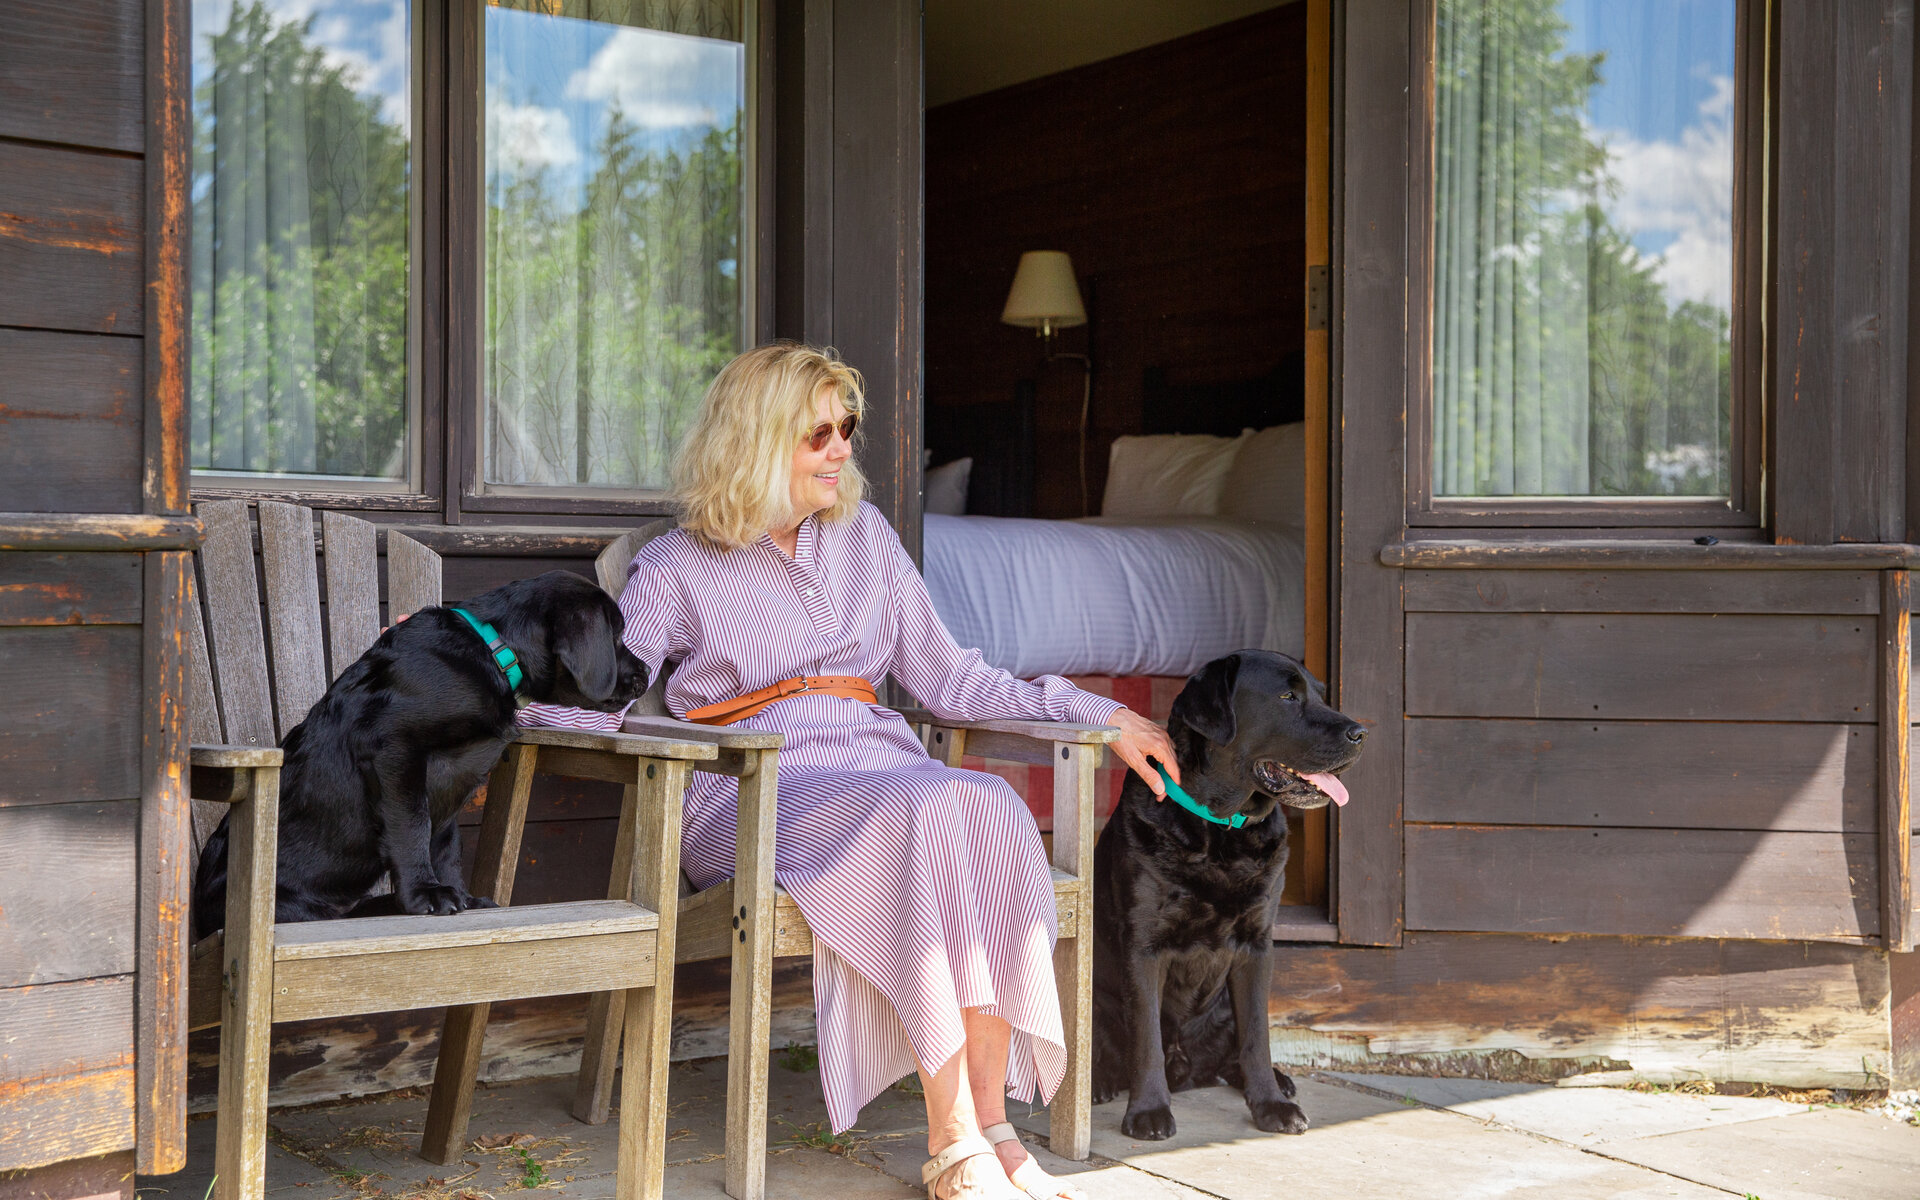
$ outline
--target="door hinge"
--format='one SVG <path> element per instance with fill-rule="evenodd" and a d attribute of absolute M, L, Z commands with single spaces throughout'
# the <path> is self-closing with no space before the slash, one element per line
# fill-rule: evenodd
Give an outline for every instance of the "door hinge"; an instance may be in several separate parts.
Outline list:
<path fill-rule="evenodd" d="M 1330 270 L 1327 265 L 1312 265 L 1307 267 L 1306 292 L 1306 329 L 1311 330 L 1324 330 L 1329 328 L 1331 308 L 1331 289 Z"/>

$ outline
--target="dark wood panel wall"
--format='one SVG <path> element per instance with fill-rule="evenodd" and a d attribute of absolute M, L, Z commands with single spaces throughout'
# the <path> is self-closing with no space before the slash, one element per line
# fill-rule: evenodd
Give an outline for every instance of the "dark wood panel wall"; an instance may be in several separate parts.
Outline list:
<path fill-rule="evenodd" d="M 1042 369 L 1040 344 L 1031 331 L 999 323 L 1018 257 L 1026 250 L 1058 249 L 1073 256 L 1091 323 L 1058 336 L 1060 350 L 1091 353 L 1094 366 L 1088 457 L 1090 500 L 1098 508 L 1110 443 L 1117 436 L 1141 431 L 1142 369 L 1164 366 L 1172 383 L 1221 382 L 1263 375 L 1304 344 L 1306 4 L 1293 4 L 1137 52 L 935 108 L 927 113 L 926 353 L 929 407 L 1011 401 L 1017 381 L 1038 378 L 1034 516 L 1081 516 L 1074 447 L 1082 392 L 1078 363 L 1061 362 Z M 936 463 L 957 456 L 933 444 Z"/>
<path fill-rule="evenodd" d="M 188 503 L 185 446 L 186 4 L 181 0 L 19 0 L 0 9 L 0 280 L 0 509 L 22 536 L 0 540 L 0 811 L 0 1027 L 0 1087 L 9 1119 L 0 1123 L 0 1171 L 30 1168 L 7 1183 L 37 1194 L 130 1193 L 131 1170 L 172 1171 L 183 1162 L 186 1112 L 184 973 L 188 840 L 180 610 L 191 527 L 171 528 Z"/>

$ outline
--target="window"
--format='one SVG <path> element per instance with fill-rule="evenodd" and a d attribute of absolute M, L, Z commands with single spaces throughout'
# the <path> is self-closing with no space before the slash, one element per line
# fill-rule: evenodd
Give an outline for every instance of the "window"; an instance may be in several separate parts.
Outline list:
<path fill-rule="evenodd" d="M 716 370 L 752 340 L 759 265 L 753 252 L 754 114 L 748 6 L 741 0 L 193 0 L 194 167 L 191 422 L 195 487 L 382 508 L 561 512 L 657 510 L 672 453 Z"/>
<path fill-rule="evenodd" d="M 1748 103 L 1758 61 L 1735 0 L 1435 0 L 1431 52 L 1430 361 L 1422 453 L 1429 473 L 1417 502 L 1431 520 L 1558 510 L 1572 522 L 1608 524 L 1629 507 L 1647 522 L 1750 523 L 1757 482 L 1757 385 L 1756 220 L 1750 220 L 1748 130 L 1761 106 Z"/>
<path fill-rule="evenodd" d="M 193 6 L 193 83 L 191 455 L 193 470 L 226 481 L 265 477 L 299 484 L 400 489 L 414 477 L 415 330 L 409 297 L 415 292 L 413 128 L 414 28 L 404 0 L 198 0 Z"/>

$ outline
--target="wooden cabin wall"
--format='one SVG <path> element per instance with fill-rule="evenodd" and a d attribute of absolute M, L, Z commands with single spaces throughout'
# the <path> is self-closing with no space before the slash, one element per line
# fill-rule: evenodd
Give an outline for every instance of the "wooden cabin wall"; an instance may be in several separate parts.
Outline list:
<path fill-rule="evenodd" d="M 1216 383 L 1262 376 L 1303 345 L 1305 246 L 1305 4 L 1293 4 L 1135 52 L 932 109 L 927 112 L 927 403 L 935 408 L 1012 401 L 1017 381 L 1038 377 L 1034 438 L 1049 450 L 1035 455 L 1033 517 L 1080 517 L 1079 479 L 1073 456 L 1083 390 L 1079 363 L 1063 362 L 1041 369 L 1041 347 L 1031 331 L 998 322 L 1020 253 L 1036 249 L 1067 250 L 1080 277 L 1091 324 L 1058 334 L 1059 350 L 1091 353 L 1094 369 L 1087 452 L 1090 501 L 1097 511 L 1112 439 L 1141 431 L 1143 369 L 1163 366 L 1174 383 Z M 936 463 L 957 456 L 935 445 Z"/>
<path fill-rule="evenodd" d="M 198 532 L 184 513 L 184 187 L 186 141 L 182 4 L 173 0 L 17 0 L 0 10 L 0 417 L 0 764 L 0 1052 L 0 1192 L 22 1196 L 131 1195 L 133 1169 L 173 1171 L 183 1162 L 185 1127 L 184 905 L 186 830 L 183 644 L 178 623 L 187 556 Z"/>

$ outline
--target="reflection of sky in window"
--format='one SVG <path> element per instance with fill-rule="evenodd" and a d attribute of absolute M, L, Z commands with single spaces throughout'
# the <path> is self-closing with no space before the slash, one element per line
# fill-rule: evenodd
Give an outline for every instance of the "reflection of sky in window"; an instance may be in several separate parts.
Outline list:
<path fill-rule="evenodd" d="M 345 68 L 357 93 L 379 98 L 384 115 L 402 131 L 410 130 L 411 108 L 409 97 L 410 28 L 408 0 L 261 0 L 276 26 L 313 20 L 307 40 L 321 50 L 328 64 Z M 193 82 L 196 87 L 211 74 L 212 64 L 208 35 L 226 31 L 235 7 L 251 8 L 252 0 L 192 0 Z"/>
<path fill-rule="evenodd" d="M 1617 185 L 1617 196 L 1603 200 L 1615 223 L 1627 231 L 1642 254 L 1662 260 L 1655 273 L 1675 299 L 1701 299 L 1730 310 L 1732 271 L 1731 211 L 1733 171 L 1732 139 L 1735 7 L 1733 0 L 1560 0 L 1568 53 L 1582 55 L 1605 51 L 1600 85 L 1592 90 L 1586 118 L 1594 135 L 1609 147 L 1609 173 Z"/>
<path fill-rule="evenodd" d="M 485 29 L 487 152 L 490 190 L 509 178 L 543 172 L 564 194 L 578 191 L 598 167 L 599 146 L 616 112 L 635 130 L 634 139 L 645 150 L 684 152 L 711 130 L 735 125 L 744 99 L 744 46 L 735 42 L 489 6 Z"/>

